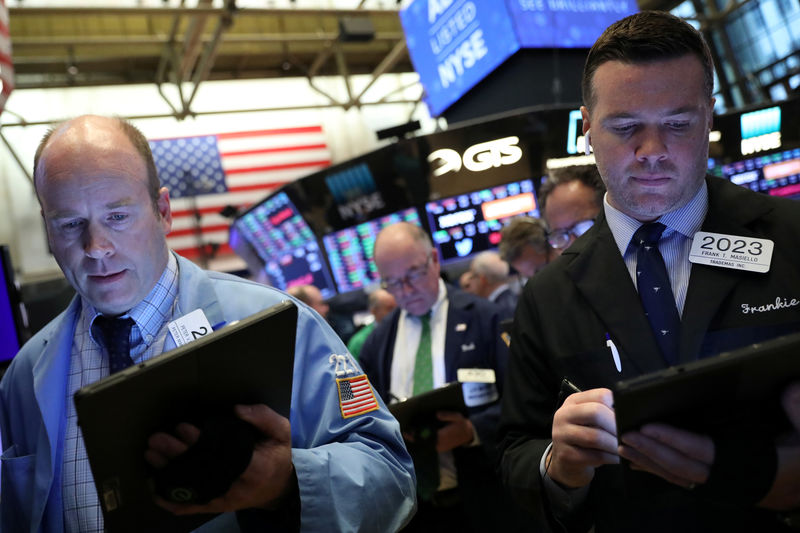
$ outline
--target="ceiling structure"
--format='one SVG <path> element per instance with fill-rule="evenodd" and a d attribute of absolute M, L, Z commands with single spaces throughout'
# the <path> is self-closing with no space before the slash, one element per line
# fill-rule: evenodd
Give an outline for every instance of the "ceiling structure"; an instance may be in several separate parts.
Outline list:
<path fill-rule="evenodd" d="M 9 9 L 10 29 L 17 89 L 78 87 L 108 85 L 154 83 L 161 89 L 168 83 L 178 88 L 179 98 L 170 98 L 160 91 L 178 118 L 191 114 L 191 105 L 199 85 L 206 80 L 226 80 L 276 78 L 291 76 L 307 78 L 312 87 L 329 99 L 330 104 L 347 108 L 360 104 L 366 88 L 357 94 L 351 90 L 348 77 L 355 74 L 371 74 L 374 82 L 383 73 L 413 72 L 398 14 L 395 9 L 236 9 L 235 0 L 225 0 L 225 8 L 212 7 L 212 0 L 199 0 L 196 7 L 99 8 L 69 7 L 17 7 Z M 341 75 L 347 83 L 348 101 L 339 101 L 315 86 L 314 77 L 322 75 Z"/>
<path fill-rule="evenodd" d="M 192 114 L 192 102 L 199 86 L 206 80 L 224 80 L 305 77 L 312 88 L 324 96 L 328 106 L 350 107 L 398 100 L 390 94 L 375 102 L 362 101 L 363 94 L 381 74 L 413 71 L 396 7 L 381 9 L 361 9 L 367 0 L 353 1 L 354 9 L 236 8 L 236 0 L 223 0 L 223 8 L 217 0 L 196 0 L 190 8 L 181 0 L 179 6 L 165 4 L 159 7 L 35 7 L 22 5 L 9 8 L 10 32 L 17 89 L 78 87 L 129 84 L 154 83 L 178 119 Z M 328 94 L 314 82 L 316 76 L 342 75 L 349 95 L 344 101 Z M 702 29 L 709 30 L 751 0 L 727 0 L 725 9 L 714 10 L 711 17 L 699 17 Z M 640 9 L 670 9 L 682 0 L 638 0 Z M 348 77 L 355 74 L 370 74 L 373 78 L 367 87 L 357 93 L 352 90 Z M 163 91 L 168 84 L 178 91 Z"/>

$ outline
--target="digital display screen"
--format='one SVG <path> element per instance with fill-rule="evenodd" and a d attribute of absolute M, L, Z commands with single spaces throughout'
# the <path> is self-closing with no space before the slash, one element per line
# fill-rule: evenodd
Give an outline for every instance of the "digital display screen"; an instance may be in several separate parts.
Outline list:
<path fill-rule="evenodd" d="M 364 288 L 379 279 L 377 268 L 374 262 L 373 255 L 374 242 L 379 232 L 386 226 L 400 222 L 408 222 L 419 226 L 421 224 L 416 208 L 411 208 L 382 217 L 326 235 L 323 239 L 324 245 L 337 287 L 341 293 Z"/>
<path fill-rule="evenodd" d="M 440 0 L 416 0 L 399 13 L 411 60 L 425 90 L 425 99 L 432 116 L 438 116 L 468 91 L 519 49 L 512 22 L 507 10 L 499 0 L 459 0 L 447 2 Z"/>
<path fill-rule="evenodd" d="M 572 0 L 566 2 L 539 0 L 506 0 L 507 7 L 513 21 L 520 46 L 528 48 L 590 48 L 605 29 L 614 22 L 638 11 L 637 3 L 633 0 Z"/>
<path fill-rule="evenodd" d="M 318 287 L 325 299 L 335 295 L 335 290 L 316 239 L 310 228 L 289 198 L 284 192 L 279 192 L 249 210 L 234 221 L 235 230 L 248 240 L 265 264 L 265 269 L 273 285 L 283 290 L 293 286 L 310 284 Z"/>
<path fill-rule="evenodd" d="M 17 305 L 16 298 L 12 297 L 16 289 L 11 278 L 12 271 L 11 266 L 7 263 L 8 257 L 6 248 L 0 248 L 0 361 L 7 361 L 13 358 L 20 349 L 20 344 L 14 306 Z"/>
<path fill-rule="evenodd" d="M 797 148 L 722 165 L 722 175 L 732 182 L 758 192 L 763 192 L 775 196 L 782 196 L 800 200 L 800 148 Z"/>
<path fill-rule="evenodd" d="M 442 263 L 458 260 L 498 246 L 502 227 L 508 223 L 512 217 L 523 215 L 538 216 L 538 209 L 532 180 L 523 180 L 480 190 L 432 202 L 426 203 L 426 211 L 434 243 L 438 247 Z"/>

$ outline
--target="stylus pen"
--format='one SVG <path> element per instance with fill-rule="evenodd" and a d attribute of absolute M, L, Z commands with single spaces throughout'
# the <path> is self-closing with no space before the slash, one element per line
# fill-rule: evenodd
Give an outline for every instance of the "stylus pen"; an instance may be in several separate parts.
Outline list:
<path fill-rule="evenodd" d="M 560 408 L 563 404 L 567 397 L 572 394 L 582 392 L 582 390 L 564 376 L 561 381 L 559 393 L 557 401 L 557 407 Z"/>
<path fill-rule="evenodd" d="M 583 391 L 568 379 L 565 376 L 562 381 L 562 385 L 568 389 L 570 393 L 579 393 Z"/>

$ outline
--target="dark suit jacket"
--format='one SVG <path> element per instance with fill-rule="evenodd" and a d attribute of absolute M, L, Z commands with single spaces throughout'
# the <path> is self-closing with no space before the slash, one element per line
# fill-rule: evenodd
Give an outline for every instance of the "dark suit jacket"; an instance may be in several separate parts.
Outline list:
<path fill-rule="evenodd" d="M 507 349 L 500 336 L 501 310 L 490 302 L 447 285 L 448 309 L 445 343 L 445 370 L 447 383 L 456 381 L 458 368 L 491 368 L 495 370 L 498 388 L 501 389 L 506 369 Z M 501 495 L 502 491 L 494 467 L 497 461 L 496 448 L 496 434 L 500 411 L 500 402 L 470 409 L 469 417 L 481 440 L 480 447 L 463 447 L 453 450 L 460 491 L 467 510 L 475 513 L 471 518 L 477 532 L 498 527 L 505 531 L 503 524 L 513 517 Z M 358 360 L 376 391 L 388 404 L 391 380 L 391 369 L 400 311 L 398 308 L 380 323 L 364 343 Z"/>
<path fill-rule="evenodd" d="M 502 308 L 505 316 L 509 317 L 513 317 L 517 305 L 518 297 L 510 288 L 506 288 L 496 296 L 492 303 L 494 303 Z"/>
<path fill-rule="evenodd" d="M 633 284 L 602 212 L 595 226 L 527 284 L 516 313 L 501 425 L 503 480 L 529 510 L 553 523 L 539 475 L 539 461 L 549 441 L 561 378 L 567 377 L 582 389 L 613 386 L 616 381 L 663 369 L 666 365 L 661 356 Z M 708 178 L 709 208 L 702 231 L 767 238 L 775 242 L 770 272 L 761 274 L 693 264 L 682 320 L 680 344 L 681 363 L 797 330 L 800 326 L 800 306 L 755 314 L 743 312 L 743 305 L 760 306 L 784 297 L 800 299 L 800 204 L 760 195 L 716 178 Z M 776 525 L 773 515 L 699 491 L 690 492 L 668 484 L 653 476 L 623 471 L 623 467 L 606 465 L 597 469 L 585 507 L 564 520 L 568 530 L 585 530 L 594 522 L 597 531 L 768 531 Z M 605 343 L 607 332 L 619 349 L 623 372 L 617 372 Z M 742 466 L 753 458 L 742 456 Z"/>

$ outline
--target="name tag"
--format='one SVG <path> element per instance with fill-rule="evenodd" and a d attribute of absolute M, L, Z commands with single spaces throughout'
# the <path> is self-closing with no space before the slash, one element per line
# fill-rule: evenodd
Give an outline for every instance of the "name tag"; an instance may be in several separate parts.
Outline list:
<path fill-rule="evenodd" d="M 168 328 L 177 347 L 182 346 L 206 335 L 212 332 L 212 328 L 205 315 L 202 309 L 197 309 L 169 323 Z"/>
<path fill-rule="evenodd" d="M 496 381 L 495 371 L 490 368 L 459 368 L 457 371 L 457 380 L 462 383 L 495 383 Z"/>
<path fill-rule="evenodd" d="M 774 244 L 772 240 L 749 237 L 707 232 L 696 232 L 694 237 L 688 260 L 694 263 L 754 272 L 764 273 L 769 272 Z"/>

